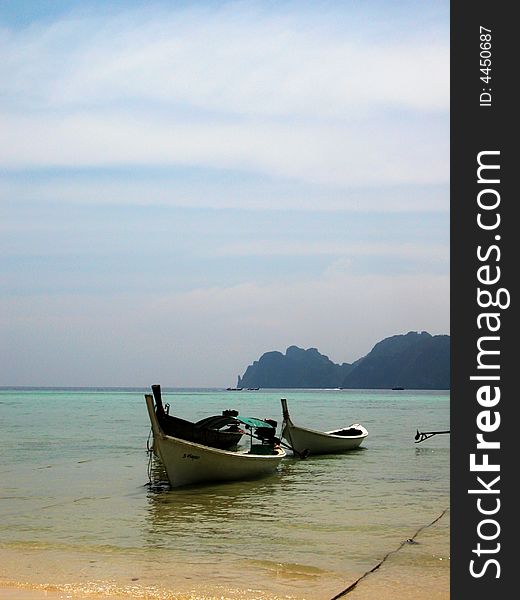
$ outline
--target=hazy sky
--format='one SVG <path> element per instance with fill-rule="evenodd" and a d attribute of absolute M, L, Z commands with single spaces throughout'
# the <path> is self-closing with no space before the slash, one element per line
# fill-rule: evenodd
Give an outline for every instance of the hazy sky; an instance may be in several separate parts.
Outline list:
<path fill-rule="evenodd" d="M 229 386 L 261 353 L 290 346 L 315 347 L 336 362 L 351 362 L 366 354 L 381 338 L 414 330 L 449 334 L 449 1 L 328 1 L 150 2 L 131 0 L 32 1 L 2 0 L 0 8 L 0 385 Z"/>

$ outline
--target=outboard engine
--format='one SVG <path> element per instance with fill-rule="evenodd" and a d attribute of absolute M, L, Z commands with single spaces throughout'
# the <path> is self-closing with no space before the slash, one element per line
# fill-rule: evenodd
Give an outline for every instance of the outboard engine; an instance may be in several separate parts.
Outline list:
<path fill-rule="evenodd" d="M 237 410 L 229 409 L 227 409 L 222 411 L 222 416 L 231 417 L 237 417 L 239 413 Z"/>
<path fill-rule="evenodd" d="M 275 430 L 269 427 L 261 427 L 256 429 L 256 436 L 262 440 L 262 443 L 270 443 L 275 440 L 274 439 L 275 434 Z"/>
<path fill-rule="evenodd" d="M 256 429 L 256 435 L 261 439 L 264 444 L 268 443 L 271 444 L 274 442 L 277 424 L 276 420 L 268 419 L 263 420 L 272 427 L 261 427 Z"/>

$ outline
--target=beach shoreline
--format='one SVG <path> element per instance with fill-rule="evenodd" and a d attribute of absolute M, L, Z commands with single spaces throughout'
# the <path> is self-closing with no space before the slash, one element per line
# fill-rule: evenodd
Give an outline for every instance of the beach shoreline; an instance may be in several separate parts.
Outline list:
<path fill-rule="evenodd" d="M 360 578 L 358 584 L 343 597 L 353 600 L 396 600 L 415 600 L 420 596 L 427 597 L 431 600 L 448 600 L 450 575 L 449 536 L 449 510 L 437 520 L 420 531 L 415 537 L 398 548 L 391 549 L 387 557 L 371 572 Z M 0 600 L 81 600 L 101 598 L 108 600 L 118 600 L 122 598 L 146 600 L 329 600 L 348 588 L 353 582 L 345 582 L 343 586 L 324 578 L 309 585 L 305 589 L 285 588 L 261 590 L 233 585 L 227 591 L 220 586 L 212 588 L 199 582 L 197 586 L 182 584 L 182 589 L 173 591 L 158 587 L 134 585 L 123 586 L 97 581 L 73 584 L 59 583 L 22 583 L 0 577 Z M 440 545 L 438 540 L 444 540 Z"/>

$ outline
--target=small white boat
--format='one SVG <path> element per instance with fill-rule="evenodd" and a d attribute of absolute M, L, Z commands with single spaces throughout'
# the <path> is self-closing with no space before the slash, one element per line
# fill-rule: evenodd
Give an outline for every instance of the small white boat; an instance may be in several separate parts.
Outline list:
<path fill-rule="evenodd" d="M 178 487 L 197 483 L 251 479 L 274 472 L 287 453 L 277 444 L 274 437 L 275 429 L 272 425 L 255 419 L 240 418 L 241 422 L 251 430 L 255 428 L 257 435 L 262 430 L 272 429 L 272 435 L 262 438 L 260 443 L 252 444 L 253 436 L 251 432 L 251 448 L 233 451 L 220 449 L 178 438 L 165 434 L 159 423 L 152 395 L 146 393 L 145 398 L 153 434 L 153 451 L 159 458 L 164 466 L 171 486 Z"/>
<path fill-rule="evenodd" d="M 368 435 L 366 428 L 356 422 L 347 427 L 324 432 L 297 426 L 292 423 L 288 410 L 286 398 L 282 398 L 281 401 L 283 413 L 283 420 L 281 437 L 285 439 L 296 454 L 301 457 L 319 454 L 337 453 L 358 448 L 363 441 Z"/>

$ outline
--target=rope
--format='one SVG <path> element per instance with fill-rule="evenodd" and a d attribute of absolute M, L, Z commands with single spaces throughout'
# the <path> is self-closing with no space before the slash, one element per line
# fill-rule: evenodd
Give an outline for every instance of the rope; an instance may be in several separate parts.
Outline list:
<path fill-rule="evenodd" d="M 351 592 L 357 585 L 360 581 L 381 567 L 382 564 L 393 554 L 397 553 L 405 544 L 412 543 L 421 531 L 433 525 L 442 518 L 449 508 L 445 508 L 441 513 L 441 514 L 428 524 L 421 526 L 412 537 L 404 541 L 395 549 L 387 553 L 378 564 L 376 564 L 373 568 L 366 572 L 345 589 L 329 600 L 335 600 Z"/>
<path fill-rule="evenodd" d="M 290 450 L 297 456 L 300 458 L 306 458 L 305 454 L 300 453 L 296 450 L 290 445 L 285 443 L 280 440 L 279 444 L 283 447 Z"/>
<path fill-rule="evenodd" d="M 150 430 L 146 444 L 147 450 L 147 452 L 149 456 L 147 469 L 148 479 L 149 480 L 147 484 L 144 484 L 150 486 L 152 485 L 152 470 L 153 448 L 153 441 L 150 445 L 150 440 L 152 436 L 152 428 L 150 428 Z"/>

